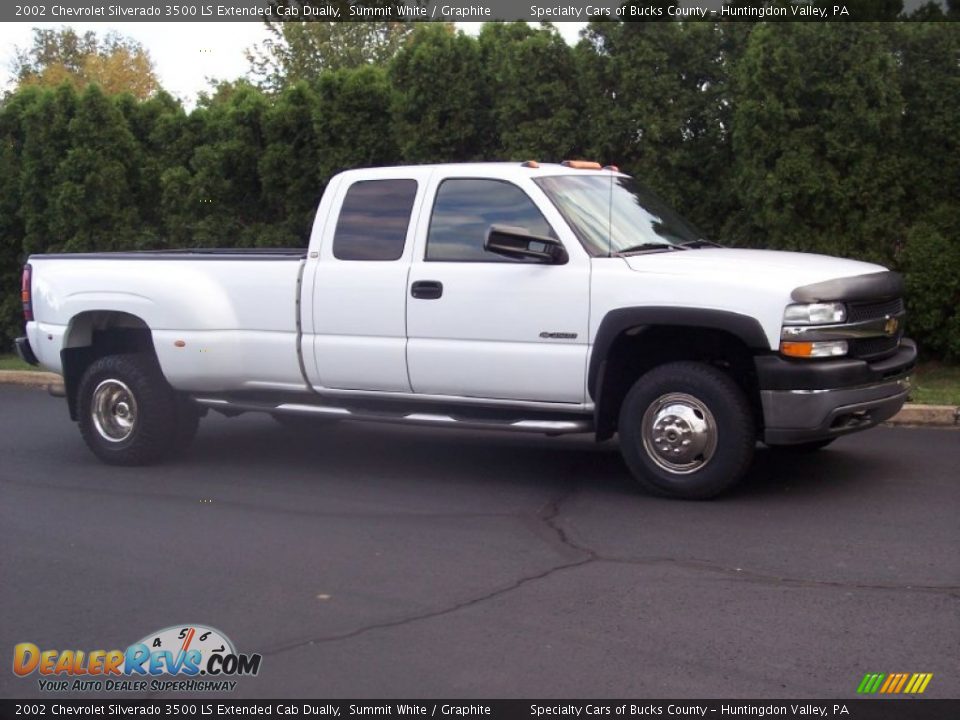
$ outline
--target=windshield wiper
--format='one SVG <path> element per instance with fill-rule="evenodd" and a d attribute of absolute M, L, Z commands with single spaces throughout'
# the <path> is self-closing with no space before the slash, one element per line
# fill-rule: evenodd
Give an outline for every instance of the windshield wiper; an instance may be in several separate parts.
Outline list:
<path fill-rule="evenodd" d="M 703 238 L 682 242 L 677 244 L 682 247 L 689 248 L 716 247 L 725 247 L 720 244 Z"/>
<path fill-rule="evenodd" d="M 679 245 L 670 243 L 641 243 L 617 251 L 613 254 L 619 256 L 625 255 L 649 251 L 656 250 L 683 250 Z"/>

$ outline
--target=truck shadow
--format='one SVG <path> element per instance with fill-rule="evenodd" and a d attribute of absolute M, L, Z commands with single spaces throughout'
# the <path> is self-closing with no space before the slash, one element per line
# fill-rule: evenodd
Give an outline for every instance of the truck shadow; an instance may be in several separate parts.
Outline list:
<path fill-rule="evenodd" d="M 521 435 L 344 422 L 322 425 L 305 432 L 282 428 L 266 417 L 249 416 L 235 419 L 207 418 L 191 451 L 175 464 L 216 468 L 221 472 L 234 465 L 239 476 L 262 472 L 276 478 L 307 473 L 320 480 L 325 476 L 388 479 L 393 483 L 452 483 L 566 488 L 588 486 L 597 491 L 654 500 L 638 489 L 622 460 L 615 441 L 597 444 L 588 436 L 547 437 L 538 435 Z M 843 438 L 829 448 L 809 454 L 783 453 L 758 445 L 753 466 L 740 485 L 717 501 L 721 502 L 787 494 L 813 496 L 857 492 L 874 483 L 877 474 L 890 466 L 888 460 Z"/>

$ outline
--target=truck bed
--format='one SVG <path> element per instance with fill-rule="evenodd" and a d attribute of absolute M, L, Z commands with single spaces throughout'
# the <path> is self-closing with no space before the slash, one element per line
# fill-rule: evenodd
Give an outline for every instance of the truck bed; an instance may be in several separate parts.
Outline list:
<path fill-rule="evenodd" d="M 171 385 L 181 390 L 304 389 L 298 354 L 298 279 L 307 254 L 306 249 L 262 248 L 239 249 L 204 248 L 200 249 L 100 253 L 62 253 L 31 256 L 29 262 L 35 268 L 34 305 L 36 320 L 29 342 L 42 363 L 56 371 L 60 366 L 59 349 L 86 343 L 91 332 L 104 324 L 104 313 L 119 312 L 127 315 L 124 326 L 149 328 L 157 356 Z"/>

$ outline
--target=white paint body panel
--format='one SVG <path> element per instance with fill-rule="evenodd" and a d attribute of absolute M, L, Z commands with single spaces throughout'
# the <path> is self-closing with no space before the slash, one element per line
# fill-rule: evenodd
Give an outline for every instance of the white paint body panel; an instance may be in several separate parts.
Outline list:
<path fill-rule="evenodd" d="M 301 260 L 294 258 L 279 260 L 221 260 L 89 258 L 47 258 L 32 257 L 34 314 L 37 319 L 29 340 L 43 366 L 60 372 L 60 352 L 69 324 L 82 313 L 107 310 L 124 312 L 138 317 L 151 329 L 157 354 L 166 377 L 177 389 L 211 391 L 245 389 L 305 387 L 297 359 L 296 286 Z M 186 344 L 181 348 L 174 345 L 178 339 Z"/>
<path fill-rule="evenodd" d="M 507 178 L 533 201 L 569 252 L 569 261 L 562 265 L 425 261 L 430 212 L 421 212 L 410 282 L 435 281 L 443 283 L 443 296 L 437 299 L 416 299 L 407 294 L 407 359 L 412 389 L 418 393 L 579 404 L 585 402 L 585 379 L 589 330 L 590 260 L 558 212 L 528 176 Z M 453 178 L 489 178 L 489 168 L 459 170 Z M 434 197 L 441 182 L 451 175 L 435 172 L 428 196 Z M 542 338 L 544 332 L 567 333 L 576 337 L 568 339 Z"/>
<path fill-rule="evenodd" d="M 817 255 L 730 249 L 703 249 L 649 253 L 623 258 L 590 258 L 555 208 L 532 181 L 535 176 L 602 171 L 572 171 L 555 165 L 533 170 L 512 163 L 427 166 L 349 171 L 333 178 L 319 206 L 306 261 L 296 258 L 197 259 L 188 257 L 32 257 L 34 321 L 28 324 L 28 339 L 42 366 L 60 372 L 60 349 L 83 341 L 68 334 L 73 321 L 84 312 L 115 311 L 137 316 L 150 328 L 164 374 L 176 388 L 194 392 L 223 392 L 237 390 L 327 390 L 486 399 L 518 404 L 537 402 L 588 412 L 592 405 L 584 390 L 590 353 L 599 325 L 609 311 L 626 307 L 665 306 L 725 310 L 757 319 L 773 349 L 777 347 L 783 310 L 794 287 L 831 279 L 881 271 L 881 266 Z M 440 182 L 449 176 L 504 179 L 521 187 L 545 215 L 570 255 L 566 265 L 430 262 L 423 261 L 433 197 Z M 332 235 L 345 188 L 356 179 L 415 178 L 418 192 L 402 258 L 391 262 L 339 261 L 331 255 Z M 418 280 L 442 281 L 444 294 L 437 300 L 412 299 L 409 286 Z M 304 378 L 298 354 L 297 280 L 304 261 L 300 308 Z M 541 339 L 542 331 L 575 334 L 576 338 Z"/>

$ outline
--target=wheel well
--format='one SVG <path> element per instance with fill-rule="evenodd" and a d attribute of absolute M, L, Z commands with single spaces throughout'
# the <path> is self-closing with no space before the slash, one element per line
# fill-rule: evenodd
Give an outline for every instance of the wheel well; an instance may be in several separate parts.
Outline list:
<path fill-rule="evenodd" d="M 131 314 L 113 311 L 92 311 L 82 313 L 71 319 L 64 340 L 61 358 L 66 396 L 71 419 L 77 420 L 77 393 L 80 380 L 91 363 L 106 355 L 139 352 L 156 356 L 150 329 L 143 320 Z"/>
<path fill-rule="evenodd" d="M 699 361 L 718 367 L 731 376 L 744 391 L 753 409 L 758 427 L 762 427 L 762 412 L 758 385 L 752 353 L 745 343 L 732 333 L 717 329 L 681 326 L 642 326 L 625 330 L 615 338 L 603 363 L 597 383 L 595 421 L 598 440 L 609 439 L 616 431 L 622 402 L 628 391 L 639 377 L 656 366 L 675 361 Z"/>

